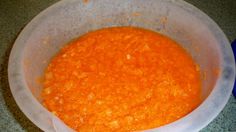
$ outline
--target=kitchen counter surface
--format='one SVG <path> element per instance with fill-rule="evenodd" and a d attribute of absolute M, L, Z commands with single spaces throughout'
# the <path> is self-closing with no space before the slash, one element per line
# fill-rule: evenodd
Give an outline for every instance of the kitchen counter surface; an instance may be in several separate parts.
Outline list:
<path fill-rule="evenodd" d="M 37 127 L 21 112 L 19 108 L 16 104 L 10 91 L 7 75 L 7 66 L 9 54 L 13 44 L 17 36 L 27 23 L 35 16 L 41 11 L 59 0 L 1 0 L 0 3 L 0 131 L 5 132 L 16 132 L 29 131 L 36 132 L 41 130 Z M 236 37 L 236 0 L 185 0 L 194 5 L 203 11 L 211 17 L 223 30 L 231 43 Z M 200 131 L 205 132 L 236 132 L 236 100 L 231 94 L 231 96 L 226 106 L 220 114 L 206 127 Z"/>

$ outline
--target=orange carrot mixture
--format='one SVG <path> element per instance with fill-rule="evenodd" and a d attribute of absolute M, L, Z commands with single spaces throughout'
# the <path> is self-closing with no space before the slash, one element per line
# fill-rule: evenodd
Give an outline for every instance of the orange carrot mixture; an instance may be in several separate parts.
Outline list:
<path fill-rule="evenodd" d="M 88 132 L 92 131 L 99 132 L 120 131 L 118 132 L 141 130 L 155 128 L 172 122 L 186 115 L 195 109 L 200 104 L 201 85 L 199 68 L 188 53 L 174 41 L 158 33 L 140 28 L 130 27 L 114 27 L 112 28 L 106 28 L 90 32 L 71 42 L 62 49 L 51 61 L 45 72 L 44 87 L 42 94 L 44 105 L 53 113 L 65 122 L 69 126 L 74 129 L 81 132 Z"/>

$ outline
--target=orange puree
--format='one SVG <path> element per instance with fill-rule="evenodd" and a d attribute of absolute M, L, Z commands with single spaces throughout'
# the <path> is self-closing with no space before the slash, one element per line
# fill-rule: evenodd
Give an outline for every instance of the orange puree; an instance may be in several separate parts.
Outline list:
<path fill-rule="evenodd" d="M 45 72 L 44 87 L 42 94 L 45 106 L 53 113 L 63 120 L 67 125 L 76 130 L 82 132 L 99 132 L 120 131 L 118 132 L 129 131 L 142 130 L 154 128 L 170 123 L 184 116 L 189 113 L 199 105 L 200 101 L 201 83 L 199 69 L 190 56 L 185 50 L 174 41 L 167 37 L 152 31 L 133 27 L 115 27 L 111 28 L 106 28 L 90 32 L 71 42 L 62 49 L 52 60 Z"/>

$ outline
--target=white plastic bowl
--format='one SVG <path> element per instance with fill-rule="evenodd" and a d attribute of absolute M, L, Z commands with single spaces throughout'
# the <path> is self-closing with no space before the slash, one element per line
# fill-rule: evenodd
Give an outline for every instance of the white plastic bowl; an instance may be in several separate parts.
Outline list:
<path fill-rule="evenodd" d="M 202 92 L 203 101 L 199 107 L 186 116 L 174 122 L 158 128 L 149 130 L 150 131 L 177 131 L 184 132 L 197 131 L 203 128 L 217 116 L 226 104 L 231 93 L 233 86 L 235 74 L 235 64 L 232 51 L 229 43 L 226 37 L 219 27 L 209 17 L 199 10 L 186 2 L 179 0 L 90 0 L 86 3 L 76 0 L 65 0 L 57 3 L 42 12 L 31 21 L 24 29 L 18 37 L 12 49 L 9 61 L 8 73 L 10 86 L 13 95 L 19 107 L 32 122 L 44 131 L 71 131 L 71 129 L 43 107 L 41 101 L 40 92 L 43 86 L 36 80 L 42 76 L 44 71 L 50 60 L 59 50 L 63 45 L 72 39 L 77 37 L 91 30 L 113 26 L 136 26 L 141 27 L 159 32 L 168 36 L 180 43 L 192 56 L 199 65 L 202 71 Z"/>

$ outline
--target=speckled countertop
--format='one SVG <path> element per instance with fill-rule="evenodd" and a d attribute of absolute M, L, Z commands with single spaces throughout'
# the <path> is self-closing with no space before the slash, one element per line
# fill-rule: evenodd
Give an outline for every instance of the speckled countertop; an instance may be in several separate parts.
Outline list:
<path fill-rule="evenodd" d="M 38 128 L 30 121 L 27 118 L 20 110 L 16 104 L 11 94 L 9 87 L 7 75 L 7 69 L 8 57 L 13 44 L 17 36 L 26 24 L 36 15 L 41 11 L 59 0 L 0 0 L 0 131 L 5 132 L 14 132 L 29 131 L 35 132 L 42 131 Z M 190 3 L 191 3 L 203 11 L 211 17 L 223 30 L 231 42 L 236 38 L 236 0 L 185 0 Z M 202 130 L 202 132 L 236 132 L 236 99 L 232 96 L 231 96 L 226 106 L 216 119 L 210 123 L 207 127 Z"/>

